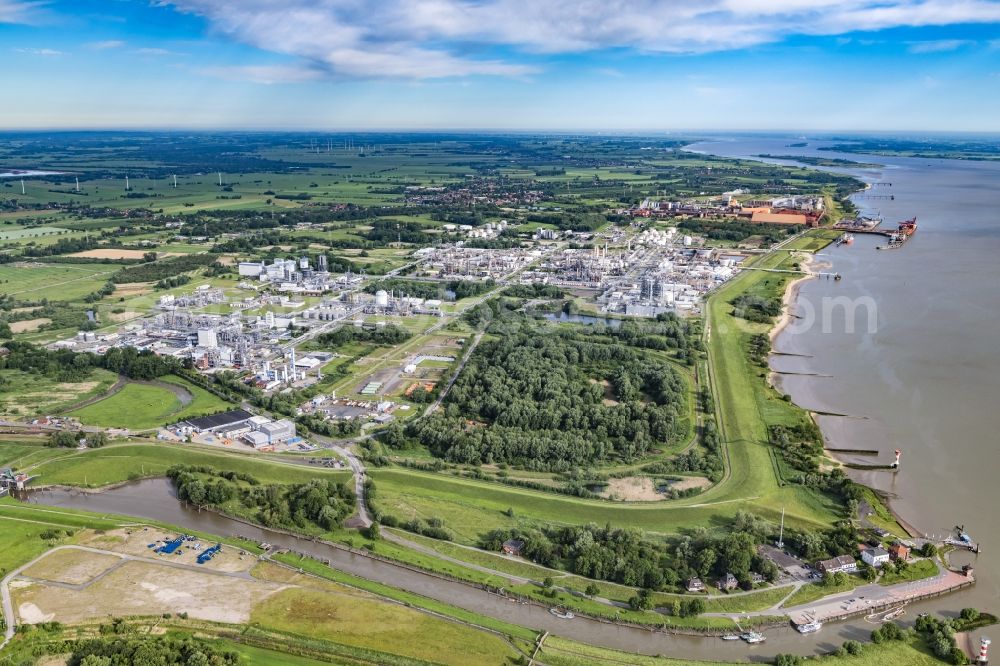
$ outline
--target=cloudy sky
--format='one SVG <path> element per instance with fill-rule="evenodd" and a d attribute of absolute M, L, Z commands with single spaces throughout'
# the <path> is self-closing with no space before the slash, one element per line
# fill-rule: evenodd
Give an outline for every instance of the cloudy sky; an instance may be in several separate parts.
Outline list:
<path fill-rule="evenodd" d="M 0 128 L 176 127 L 217 128 L 667 130 L 682 129 L 771 129 L 1000 131 L 1000 0 L 0 0 Z"/>

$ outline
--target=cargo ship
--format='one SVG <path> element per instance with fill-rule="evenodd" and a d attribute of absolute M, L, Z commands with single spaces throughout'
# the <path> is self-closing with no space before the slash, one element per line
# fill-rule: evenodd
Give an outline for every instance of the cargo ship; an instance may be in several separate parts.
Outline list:
<path fill-rule="evenodd" d="M 913 235 L 917 228 L 917 219 L 918 218 L 914 217 L 909 220 L 904 221 L 899 223 L 898 227 L 898 231 L 903 234 L 907 236 Z"/>

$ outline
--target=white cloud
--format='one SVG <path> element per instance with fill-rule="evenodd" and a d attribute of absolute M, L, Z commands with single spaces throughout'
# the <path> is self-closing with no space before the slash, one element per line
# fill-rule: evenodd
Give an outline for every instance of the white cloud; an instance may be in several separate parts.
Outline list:
<path fill-rule="evenodd" d="M 40 12 L 45 3 L 40 1 L 10 0 L 0 0 L 0 24 L 31 24 L 37 22 L 39 18 Z"/>
<path fill-rule="evenodd" d="M 155 47 L 141 47 L 133 50 L 133 53 L 138 55 L 153 56 L 185 55 L 167 49 Z"/>
<path fill-rule="evenodd" d="M 65 55 L 65 53 L 58 50 L 47 48 L 14 48 L 13 50 L 20 53 L 49 57 L 55 57 Z"/>
<path fill-rule="evenodd" d="M 888 28 L 1000 22 L 1000 0 L 367 0 L 158 0 L 162 4 L 205 17 L 215 32 L 261 49 L 302 59 L 311 67 L 342 77 L 389 77 L 418 79 L 475 75 L 526 76 L 537 68 L 523 64 L 524 54 L 567 53 L 616 48 L 655 53 L 700 53 L 749 47 L 778 41 L 790 35 L 840 35 L 856 31 L 876 31 Z M 516 50 L 520 57 L 486 57 L 480 54 L 489 49 Z"/>
<path fill-rule="evenodd" d="M 953 51 L 963 47 L 975 44 L 973 40 L 951 39 L 945 39 L 941 40 L 936 40 L 916 41 L 908 42 L 908 49 L 910 53 L 919 54 Z"/>
<path fill-rule="evenodd" d="M 204 74 L 218 78 L 235 81 L 247 81 L 269 85 L 287 83 L 298 83 L 320 79 L 325 76 L 324 72 L 304 66 L 264 65 L 258 66 L 239 66 L 211 67 L 200 70 Z"/>
<path fill-rule="evenodd" d="M 126 42 L 122 40 L 105 40 L 101 41 L 98 41 L 87 43 L 86 47 L 93 50 L 108 50 L 120 48 L 126 45 Z"/>

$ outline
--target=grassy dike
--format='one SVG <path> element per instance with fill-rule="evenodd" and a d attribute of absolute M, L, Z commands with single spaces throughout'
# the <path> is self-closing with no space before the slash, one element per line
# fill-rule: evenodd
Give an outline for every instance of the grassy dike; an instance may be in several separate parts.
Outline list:
<path fill-rule="evenodd" d="M 619 666 L 626 664 L 633 666 L 700 666 L 746 664 L 746 662 L 699 661 L 658 656 L 647 656 L 591 646 L 551 635 L 544 642 L 537 655 L 539 661 L 550 666 Z M 808 661 L 823 666 L 882 666 L 886 664 L 906 664 L 910 666 L 939 666 L 944 663 L 927 652 L 918 639 L 910 638 L 904 641 L 886 643 L 877 646 L 865 645 L 859 655 L 827 656 Z"/>
<path fill-rule="evenodd" d="M 0 441 L 0 466 L 11 466 L 37 477 L 31 486 L 62 485 L 90 488 L 97 488 L 143 478 L 162 477 L 170 467 L 178 464 L 211 466 L 221 469 L 251 474 L 264 483 L 300 483 L 315 478 L 335 479 L 342 482 L 350 477 L 350 472 L 280 462 L 270 458 L 265 459 L 258 456 L 231 452 L 218 448 L 144 441 L 117 442 L 101 448 L 81 450 L 45 447 L 44 440 L 22 438 Z"/>

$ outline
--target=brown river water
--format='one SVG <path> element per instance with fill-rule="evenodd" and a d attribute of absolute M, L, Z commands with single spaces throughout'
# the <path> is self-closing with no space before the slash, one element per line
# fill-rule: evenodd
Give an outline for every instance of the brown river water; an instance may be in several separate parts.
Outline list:
<path fill-rule="evenodd" d="M 880 462 L 890 462 L 892 449 L 903 449 L 901 471 L 857 473 L 858 480 L 893 494 L 893 507 L 905 520 L 925 533 L 944 534 L 960 523 L 983 546 L 983 554 L 965 559 L 975 564 L 978 582 L 971 590 L 907 607 L 910 622 L 921 611 L 952 611 L 971 605 L 997 612 L 1000 580 L 1000 485 L 992 478 L 1000 472 L 996 411 L 1000 406 L 1000 219 L 1000 163 L 875 157 L 815 151 L 815 142 L 804 148 L 789 148 L 790 138 L 751 139 L 696 143 L 690 149 L 724 156 L 747 157 L 763 153 L 839 157 L 883 164 L 879 169 L 845 170 L 870 183 L 891 182 L 871 189 L 871 194 L 891 191 L 894 201 L 856 198 L 862 209 L 881 212 L 887 226 L 917 215 L 919 232 L 900 250 L 876 251 L 882 238 L 859 236 L 853 245 L 825 249 L 819 258 L 845 277 L 842 281 L 812 280 L 801 285 L 796 311 L 812 306 L 820 313 L 824 297 L 868 298 L 875 305 L 877 327 L 870 331 L 863 315 L 852 333 L 836 315 L 805 330 L 793 327 L 777 337 L 775 349 L 794 356 L 774 356 L 775 371 L 800 374 L 780 376 L 779 383 L 799 405 L 821 412 L 847 415 L 819 417 L 830 447 L 880 449 Z M 332 560 L 334 568 L 418 593 L 500 619 L 582 641 L 628 651 L 698 659 L 763 661 L 781 652 L 813 654 L 832 651 L 846 639 L 867 640 L 873 626 L 860 619 L 826 626 L 816 634 L 801 636 L 789 627 L 766 630 L 768 641 L 759 647 L 711 638 L 673 636 L 577 618 L 563 621 L 542 608 L 513 603 L 462 584 L 446 581 L 326 546 L 231 521 L 215 514 L 190 510 L 178 503 L 165 479 L 136 482 L 97 495 L 58 490 L 31 493 L 33 502 L 148 518 L 216 534 L 239 534 Z M 983 633 L 998 640 L 1000 631 L 992 627 Z"/>

